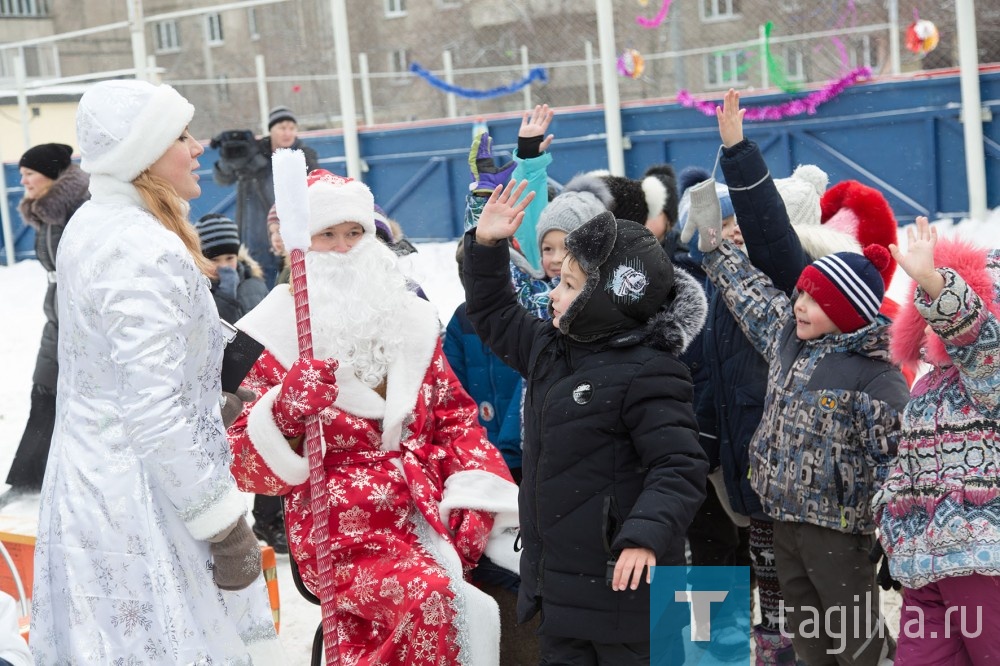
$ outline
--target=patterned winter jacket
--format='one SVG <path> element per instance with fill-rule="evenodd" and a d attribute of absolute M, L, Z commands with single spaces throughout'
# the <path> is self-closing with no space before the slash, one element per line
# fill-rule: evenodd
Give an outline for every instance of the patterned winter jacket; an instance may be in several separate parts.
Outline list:
<path fill-rule="evenodd" d="M 987 255 L 981 250 L 977 276 L 964 272 L 969 282 L 953 269 L 941 269 L 946 286 L 937 299 L 931 299 L 918 288 L 913 300 L 920 317 L 911 319 L 904 312 L 893 325 L 893 351 L 898 361 L 915 361 L 920 353 L 936 366 L 914 384 L 912 397 L 903 414 L 899 455 L 884 486 L 872 502 L 893 577 L 909 588 L 917 588 L 944 578 L 978 574 L 1000 576 L 1000 484 L 998 424 L 1000 417 L 1000 376 L 997 366 L 1000 355 L 1000 319 L 993 295 L 1000 280 L 1000 251 L 994 250 Z M 942 342 L 949 358 L 946 363 L 932 358 L 934 345 Z M 922 330 L 926 320 L 940 340 L 924 341 Z M 969 285 L 979 276 L 980 285 Z"/>
<path fill-rule="evenodd" d="M 899 412 L 907 402 L 907 385 L 900 371 L 889 362 L 887 321 L 882 319 L 855 332 L 805 341 L 797 338 L 792 299 L 777 288 L 733 245 L 725 241 L 719 250 L 707 254 L 703 265 L 747 337 L 768 361 L 768 385 L 763 418 L 750 445 L 752 484 L 768 514 L 777 520 L 808 523 L 842 532 L 868 534 L 875 530 L 869 503 L 886 473 L 899 439 Z"/>

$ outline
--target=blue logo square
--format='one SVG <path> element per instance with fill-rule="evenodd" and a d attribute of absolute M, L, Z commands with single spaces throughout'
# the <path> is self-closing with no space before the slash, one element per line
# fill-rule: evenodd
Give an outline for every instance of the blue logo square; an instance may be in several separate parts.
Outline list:
<path fill-rule="evenodd" d="M 659 566 L 654 568 L 651 588 L 650 611 L 651 665 L 682 664 L 702 666 L 750 663 L 751 599 L 749 567 L 713 567 Z"/>

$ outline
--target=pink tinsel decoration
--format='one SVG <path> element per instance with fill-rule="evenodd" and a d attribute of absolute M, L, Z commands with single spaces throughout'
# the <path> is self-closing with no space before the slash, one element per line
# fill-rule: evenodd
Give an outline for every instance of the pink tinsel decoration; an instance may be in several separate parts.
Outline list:
<path fill-rule="evenodd" d="M 671 2 L 671 0 L 663 0 L 662 6 L 657 14 L 654 18 L 650 19 L 640 16 L 636 16 L 636 23 L 645 28 L 654 28 L 660 26 L 666 18 L 668 14 Z"/>
<path fill-rule="evenodd" d="M 840 79 L 831 82 L 821 89 L 813 92 L 802 98 L 791 100 L 782 104 L 759 107 L 746 107 L 744 121 L 777 120 L 806 113 L 810 115 L 814 114 L 819 106 L 835 98 L 847 87 L 859 81 L 870 77 L 872 71 L 865 66 L 852 71 Z M 687 90 L 680 90 L 677 95 L 677 101 L 684 107 L 696 109 L 706 115 L 715 116 L 716 102 L 695 100 Z"/>

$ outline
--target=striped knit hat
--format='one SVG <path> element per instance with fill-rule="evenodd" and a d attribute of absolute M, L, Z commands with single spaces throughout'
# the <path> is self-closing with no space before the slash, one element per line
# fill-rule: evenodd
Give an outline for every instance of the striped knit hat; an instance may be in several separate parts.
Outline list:
<path fill-rule="evenodd" d="M 237 226 L 234 221 L 219 213 L 209 213 L 198 220 L 194 225 L 199 234 L 202 252 L 206 258 L 211 259 L 224 254 L 239 254 L 240 240 Z"/>
<path fill-rule="evenodd" d="M 879 245 L 868 245 L 862 254 L 843 252 L 826 255 L 806 267 L 801 274 L 796 285 L 797 289 L 810 295 L 842 333 L 853 332 L 875 321 L 884 296 L 885 286 L 881 273 L 889 264 L 890 256 L 887 250 Z"/>

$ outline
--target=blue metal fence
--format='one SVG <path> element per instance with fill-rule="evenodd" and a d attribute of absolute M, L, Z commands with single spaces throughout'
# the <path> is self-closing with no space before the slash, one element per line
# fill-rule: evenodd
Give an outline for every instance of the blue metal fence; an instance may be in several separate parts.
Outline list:
<path fill-rule="evenodd" d="M 854 86 L 818 109 L 817 114 L 770 122 L 746 123 L 745 134 L 761 145 L 773 175 L 787 176 L 797 164 L 814 163 L 829 174 L 831 183 L 854 178 L 883 191 L 902 224 L 919 215 L 959 218 L 969 211 L 960 106 L 960 86 L 957 72 Z M 450 239 L 461 234 L 465 194 L 470 180 L 467 160 L 473 123 L 468 119 L 408 127 L 361 130 L 360 151 L 367 168 L 364 178 L 387 213 L 399 221 L 411 240 Z M 692 164 L 712 169 L 719 143 L 716 118 L 676 104 L 634 104 L 622 108 L 622 125 L 626 146 L 626 176 L 639 177 L 650 164 L 667 162 L 679 169 Z M 607 167 L 603 112 L 600 108 L 558 111 L 552 129 L 556 136 L 549 176 L 563 183 L 578 172 Z M 216 152 L 209 150 L 201 157 L 203 196 L 192 203 L 192 220 L 209 211 L 232 212 L 235 208 L 234 188 L 215 186 L 210 175 Z M 990 118 L 984 121 L 988 208 L 1000 207 L 1000 123 Z M 16 165 L 5 165 L 18 260 L 33 256 L 33 232 L 24 226 L 15 211 L 22 194 Z M 321 166 L 335 172 L 346 173 L 342 136 L 334 134 L 304 137 L 320 156 Z M 516 144 L 520 115 L 488 118 L 496 155 L 507 161 Z M 1000 111 L 1000 69 L 981 72 L 981 97 L 988 114 Z M 772 95 L 744 98 L 745 105 L 781 104 L 792 96 Z"/>

